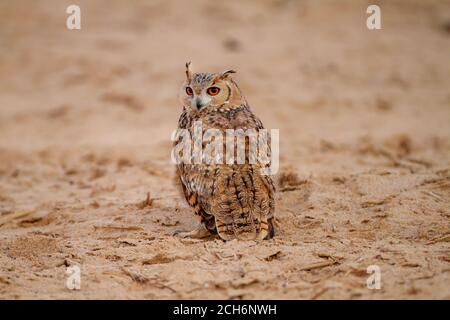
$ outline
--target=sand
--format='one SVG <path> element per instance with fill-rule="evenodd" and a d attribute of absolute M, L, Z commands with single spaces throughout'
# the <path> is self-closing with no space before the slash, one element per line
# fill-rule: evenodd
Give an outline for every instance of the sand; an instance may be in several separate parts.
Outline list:
<path fill-rule="evenodd" d="M 382 9 L 382 30 L 369 31 L 365 26 L 367 1 L 250 1 L 240 5 L 238 1 L 77 1 L 82 11 L 82 30 L 65 29 L 66 8 L 72 1 L 1 1 L 0 6 L 0 299 L 238 299 L 450 299 L 450 28 L 450 1 L 376 1 Z M 177 96 L 186 60 L 192 60 L 195 71 L 221 71 L 232 68 L 237 70 L 236 78 L 252 108 L 268 128 L 280 128 L 280 168 L 277 179 L 277 233 L 274 239 L 261 242 L 224 242 L 218 239 L 186 240 L 171 236 L 175 230 L 193 228 L 197 221 L 174 184 L 174 167 L 170 160 L 171 140 L 181 109 Z M 66 286 L 68 266 L 81 267 L 81 290 L 69 290 Z M 381 272 L 381 289 L 367 289 L 368 266 L 377 265 Z"/>

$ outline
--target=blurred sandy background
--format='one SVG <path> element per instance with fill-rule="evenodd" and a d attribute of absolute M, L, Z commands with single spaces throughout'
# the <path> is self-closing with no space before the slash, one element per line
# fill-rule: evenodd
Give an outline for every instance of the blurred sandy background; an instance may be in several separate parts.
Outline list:
<path fill-rule="evenodd" d="M 24 299 L 165 298 L 273 298 L 305 299 L 450 298 L 450 1 L 287 1 L 277 0 L 255 1 L 23 1 L 1 0 L 0 5 L 0 298 Z M 170 236 L 175 230 L 192 228 L 197 222 L 172 182 L 174 170 L 170 160 L 170 133 L 175 129 L 181 108 L 177 98 L 186 60 L 192 60 L 195 70 L 216 72 L 231 68 L 239 70 L 234 79 L 239 83 L 255 113 L 259 115 L 267 128 L 280 128 L 281 152 L 277 208 L 278 232 L 276 238 L 262 243 L 182 240 Z M 382 31 L 369 31 L 366 27 L 366 7 L 374 2 L 382 7 Z M 66 30 L 66 7 L 74 2 L 82 8 L 82 31 Z M 81 266 L 81 291 L 71 291 L 66 288 L 66 266 Z M 379 265 L 382 273 L 381 290 L 366 289 L 367 266 Z"/>

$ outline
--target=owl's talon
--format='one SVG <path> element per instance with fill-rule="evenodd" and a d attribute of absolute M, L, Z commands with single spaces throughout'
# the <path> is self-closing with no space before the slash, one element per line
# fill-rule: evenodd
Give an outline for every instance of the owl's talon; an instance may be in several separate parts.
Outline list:
<path fill-rule="evenodd" d="M 207 230 L 203 224 L 198 225 L 195 229 L 191 231 L 187 231 L 179 230 L 175 231 L 173 235 L 180 238 L 188 238 L 199 239 L 207 237 L 211 235 L 211 233 Z"/>

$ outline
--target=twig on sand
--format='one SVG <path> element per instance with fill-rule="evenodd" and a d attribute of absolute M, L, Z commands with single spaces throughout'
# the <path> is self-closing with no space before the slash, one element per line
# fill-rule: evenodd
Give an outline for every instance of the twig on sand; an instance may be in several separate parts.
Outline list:
<path fill-rule="evenodd" d="M 150 284 L 160 289 L 167 289 L 174 293 L 177 293 L 177 291 L 170 287 L 160 282 L 156 279 L 151 279 L 144 276 L 140 274 L 132 272 L 123 267 L 122 266 L 121 270 L 124 274 L 128 276 L 134 281 L 140 284 Z"/>
<path fill-rule="evenodd" d="M 422 165 L 426 167 L 427 167 L 427 168 L 432 166 L 432 163 L 428 161 L 423 159 L 418 159 L 409 157 L 405 159 L 407 160 L 407 161 L 418 164 Z"/>
<path fill-rule="evenodd" d="M 442 201 L 443 200 L 441 196 L 431 191 L 423 191 L 423 193 L 432 197 L 435 199 L 440 200 L 438 201 Z"/>
<path fill-rule="evenodd" d="M 304 266 L 299 269 L 301 271 L 307 271 L 321 268 L 333 265 L 338 263 L 340 262 L 335 259 L 329 259 L 329 260 L 318 262 L 307 265 Z"/>
<path fill-rule="evenodd" d="M 317 299 L 330 289 L 329 287 L 326 287 L 320 290 L 309 299 L 314 300 L 316 300 Z"/>
<path fill-rule="evenodd" d="M 446 235 L 436 238 L 428 242 L 427 245 L 434 244 L 440 242 L 450 242 L 450 234 L 446 234 Z"/>
<path fill-rule="evenodd" d="M 24 217 L 34 212 L 34 210 L 29 210 L 31 211 L 20 211 L 10 214 L 7 215 L 3 217 L 0 217 L 0 226 L 8 222 L 17 218 Z"/>
<path fill-rule="evenodd" d="M 144 209 L 146 207 L 151 207 L 152 205 L 153 200 L 150 196 L 150 192 L 147 192 L 147 196 L 145 200 L 138 203 L 137 206 L 140 209 Z"/>
<path fill-rule="evenodd" d="M 142 275 L 136 273 L 132 273 L 132 272 L 123 267 L 122 266 L 121 270 L 134 281 L 141 284 L 147 283 L 149 280 L 149 279 Z"/>

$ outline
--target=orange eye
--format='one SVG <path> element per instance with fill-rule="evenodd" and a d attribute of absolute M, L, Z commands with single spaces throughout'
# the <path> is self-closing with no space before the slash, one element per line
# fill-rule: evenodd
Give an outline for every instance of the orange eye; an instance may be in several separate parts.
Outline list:
<path fill-rule="evenodd" d="M 192 96 L 193 95 L 193 91 L 191 87 L 186 87 L 186 91 L 187 95 Z"/>
<path fill-rule="evenodd" d="M 220 91 L 220 88 L 216 87 L 211 87 L 207 89 L 207 93 L 212 96 L 213 96 L 217 95 Z"/>

